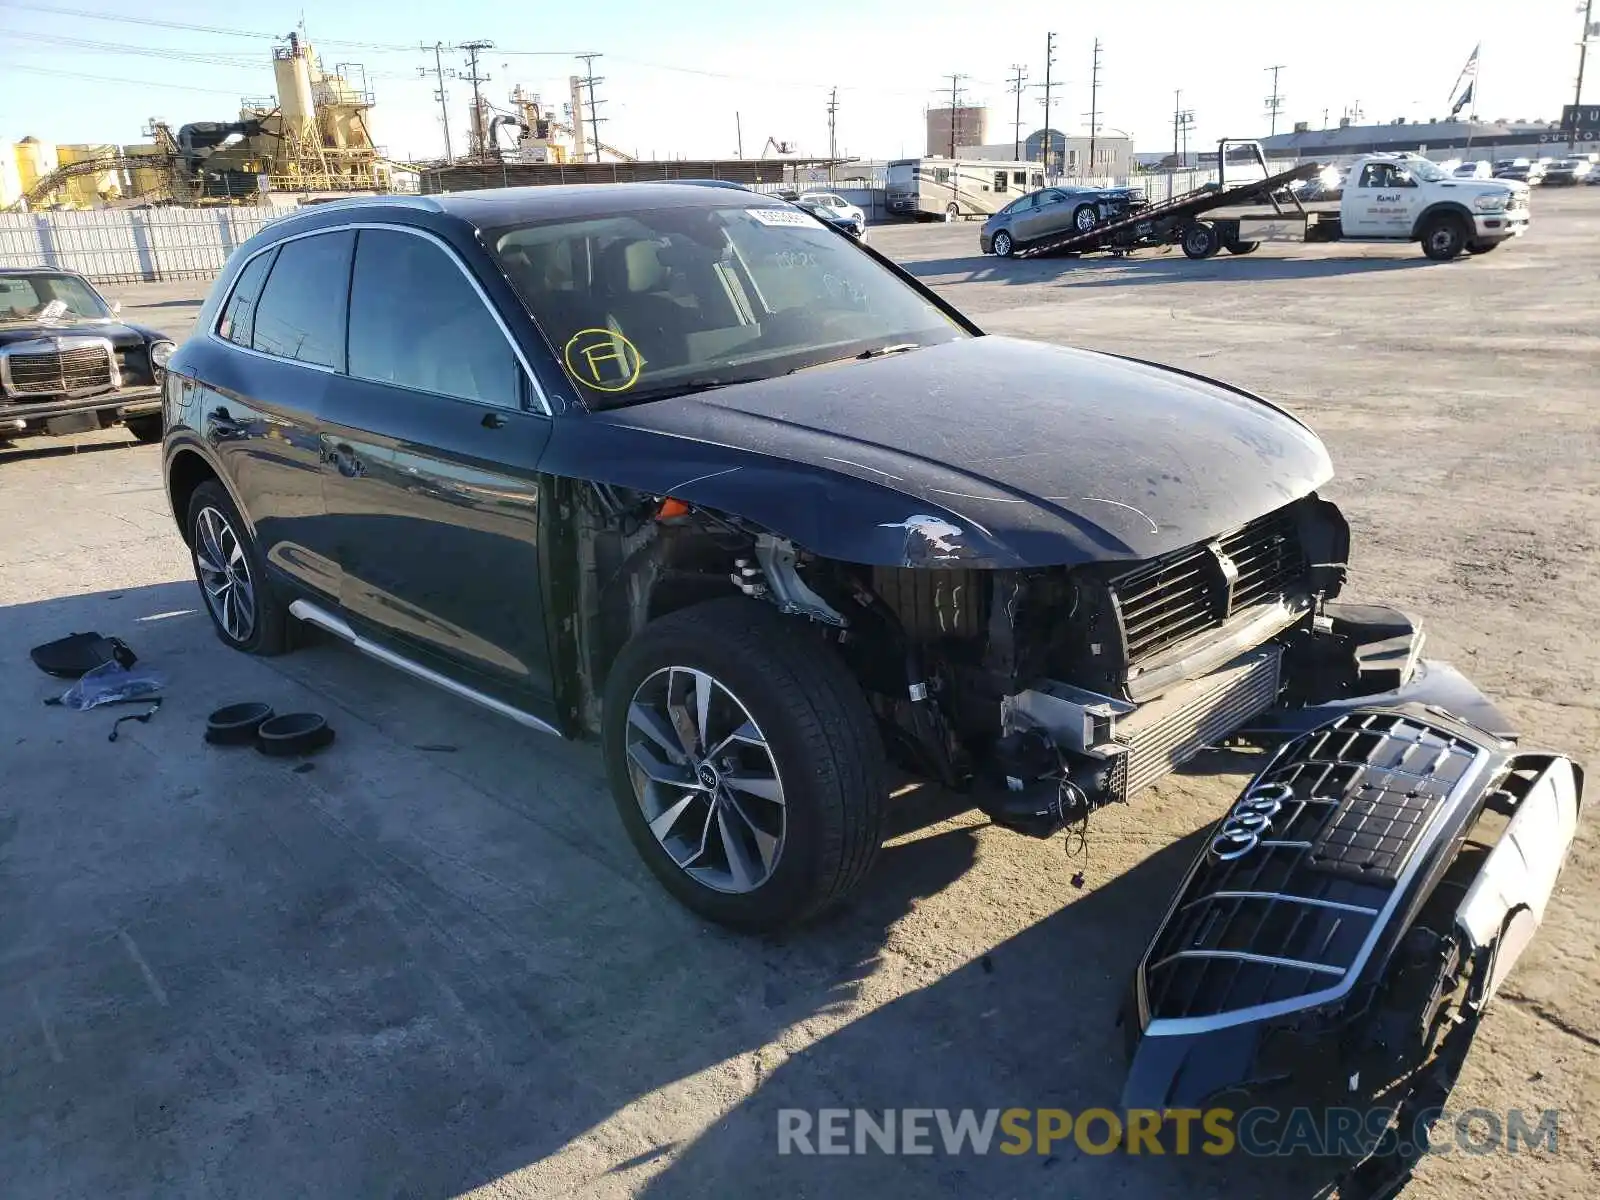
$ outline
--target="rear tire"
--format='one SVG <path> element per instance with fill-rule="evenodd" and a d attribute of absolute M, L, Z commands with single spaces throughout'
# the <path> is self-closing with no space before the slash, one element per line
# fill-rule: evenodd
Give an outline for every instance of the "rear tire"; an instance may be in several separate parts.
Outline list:
<path fill-rule="evenodd" d="M 164 435 L 164 420 L 161 414 L 150 415 L 125 419 L 124 423 L 129 433 L 139 442 L 145 444 L 160 442 Z"/>
<path fill-rule="evenodd" d="M 278 655 L 287 649 L 288 610 L 271 591 L 264 556 L 225 489 L 213 479 L 197 485 L 189 502 L 186 526 L 196 576 L 204 604 L 219 638 L 231 648 L 262 656 Z"/>
<path fill-rule="evenodd" d="M 953 201 L 946 205 L 945 214 L 945 218 L 947 222 L 956 221 L 960 216 L 960 210 L 958 204 Z"/>
<path fill-rule="evenodd" d="M 1252 242 L 1230 241 L 1225 248 L 1232 255 L 1246 255 L 1258 250 L 1260 242 Z"/>
<path fill-rule="evenodd" d="M 1422 227 L 1420 239 L 1425 256 L 1434 261 L 1449 261 L 1459 256 L 1467 247 L 1470 237 L 1470 231 L 1462 218 L 1456 214 L 1444 213 L 1430 218 Z"/>
<path fill-rule="evenodd" d="M 1099 215 L 1097 209 L 1092 204 L 1081 204 L 1074 211 L 1072 217 L 1073 229 L 1080 234 L 1087 233 L 1093 230 L 1099 221 Z"/>
<path fill-rule="evenodd" d="M 1214 256 L 1221 248 L 1220 237 L 1215 227 L 1209 222 L 1199 221 L 1189 226 L 1184 232 L 1182 240 L 1182 248 L 1185 255 L 1192 259 L 1201 260 Z"/>
<path fill-rule="evenodd" d="M 1466 245 L 1466 252 L 1471 255 L 1480 255 L 1488 253 L 1499 247 L 1500 242 L 1475 242 Z"/>
<path fill-rule="evenodd" d="M 602 719 L 604 757 L 613 797 L 633 846 L 662 885 L 691 911 L 735 930 L 764 933 L 800 923 L 842 900 L 866 876 L 881 843 L 888 788 L 882 744 L 864 694 L 843 664 L 805 625 L 758 602 L 736 597 L 690 606 L 653 622 L 624 647 L 608 674 Z M 736 777 L 745 785 L 759 782 L 769 795 L 725 782 Z"/>
<path fill-rule="evenodd" d="M 1015 245 L 1011 236 L 1008 232 L 1002 230 L 994 235 L 991 244 L 992 251 L 995 255 L 1002 258 L 1008 258 L 1014 253 Z"/>

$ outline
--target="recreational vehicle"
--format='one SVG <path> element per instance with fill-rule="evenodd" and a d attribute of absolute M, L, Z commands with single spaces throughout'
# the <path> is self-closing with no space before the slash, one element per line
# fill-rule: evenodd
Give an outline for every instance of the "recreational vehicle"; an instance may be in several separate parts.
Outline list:
<path fill-rule="evenodd" d="M 996 212 L 1019 196 L 1043 187 L 1045 182 L 1042 164 L 1020 161 L 948 159 L 940 156 L 891 161 L 888 165 L 887 203 L 890 214 L 909 217 L 986 216 Z"/>

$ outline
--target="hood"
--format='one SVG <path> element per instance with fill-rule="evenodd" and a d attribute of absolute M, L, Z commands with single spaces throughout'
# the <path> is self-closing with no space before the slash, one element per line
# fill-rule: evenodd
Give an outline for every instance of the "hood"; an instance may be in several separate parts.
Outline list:
<path fill-rule="evenodd" d="M 820 555 L 871 564 L 1019 567 L 1147 558 L 1210 538 L 1307 494 L 1331 477 L 1331 464 L 1321 441 L 1295 418 L 1253 395 L 1154 363 L 987 335 L 866 362 L 854 362 L 561 421 L 551 443 L 548 469 L 701 503 L 755 520 Z"/>
<path fill-rule="evenodd" d="M 130 349 L 142 346 L 151 341 L 176 340 L 142 327 L 113 320 L 75 323 L 47 323 L 30 321 L 0 323 L 0 347 L 14 343 L 53 337 L 103 337 L 109 339 L 116 349 Z"/>
<path fill-rule="evenodd" d="M 1474 197 L 1483 195 L 1528 194 L 1531 190 L 1528 184 L 1514 179 L 1496 178 L 1494 179 L 1462 179 L 1445 181 L 1439 186 L 1468 197 Z"/>

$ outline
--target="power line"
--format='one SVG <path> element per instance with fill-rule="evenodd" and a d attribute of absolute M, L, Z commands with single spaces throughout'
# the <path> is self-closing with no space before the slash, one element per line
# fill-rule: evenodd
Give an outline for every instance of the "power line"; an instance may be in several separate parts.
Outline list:
<path fill-rule="evenodd" d="M 203 93 L 228 95 L 237 97 L 238 89 L 212 88 L 150 80 L 138 80 L 24 65 L 6 64 L 6 71 L 28 73 L 59 77 L 137 86 L 154 87 Z"/>
<path fill-rule="evenodd" d="M 1593 33 L 1592 12 L 1592 0 L 1585 0 L 1583 12 L 1583 27 L 1579 45 L 1580 52 L 1573 104 L 1575 109 L 1582 105 L 1582 93 L 1586 62 L 1588 43 Z M 1573 122 L 1569 151 L 1575 153 L 1577 148 L 1579 119 L 1575 111 Z"/>
<path fill-rule="evenodd" d="M 827 108 L 829 135 L 829 159 L 828 170 L 830 183 L 833 178 L 834 162 L 837 158 L 836 127 L 836 117 L 839 107 L 837 97 L 837 86 L 830 91 Z"/>
<path fill-rule="evenodd" d="M 601 162 L 601 141 L 599 127 L 604 119 L 598 116 L 597 105 L 604 102 L 596 99 L 595 90 L 597 85 L 604 82 L 604 78 L 595 76 L 593 69 L 593 61 L 603 55 L 591 52 L 574 56 L 585 62 L 585 75 L 579 80 L 580 88 L 587 87 L 588 99 L 588 131 L 595 148 L 595 162 Z M 585 149 L 581 145 L 575 148 L 582 158 L 585 154 Z"/>
<path fill-rule="evenodd" d="M 1188 133 L 1195 123 L 1195 115 L 1193 109 L 1184 109 L 1181 104 L 1181 89 L 1174 92 L 1174 114 L 1173 118 L 1174 136 L 1173 151 L 1177 166 L 1185 166 L 1187 161 L 1187 141 Z M 1182 144 L 1180 150 L 1180 134 Z"/>
<path fill-rule="evenodd" d="M 1088 173 L 1092 175 L 1095 171 L 1096 161 L 1095 154 L 1097 137 L 1099 128 L 1098 97 L 1098 88 L 1102 47 L 1101 41 L 1097 38 L 1094 42 L 1093 49 L 1091 81 L 1091 109 L 1088 114 L 1089 122 Z"/>
<path fill-rule="evenodd" d="M 454 51 L 456 47 L 437 42 L 431 47 L 435 60 L 433 72 L 437 86 L 433 94 L 440 106 L 445 149 L 446 163 L 453 163 L 453 151 L 451 143 L 449 124 L 448 95 L 445 84 L 446 77 L 456 78 L 456 73 L 452 70 L 447 71 L 442 65 L 442 53 L 447 50 Z M 417 68 L 418 76 L 425 78 L 429 73 L 425 66 Z M 424 45 L 419 48 L 425 52 L 431 48 Z"/>
<path fill-rule="evenodd" d="M 457 48 L 468 55 L 467 74 L 457 76 L 473 87 L 473 104 L 472 117 L 469 127 L 469 157 L 480 158 L 486 154 L 486 135 L 480 85 L 491 80 L 491 76 L 479 74 L 479 56 L 482 50 L 493 49 L 494 43 L 486 39 L 477 39 L 460 44 Z"/>
<path fill-rule="evenodd" d="M 958 113 L 960 106 L 960 82 L 970 77 L 960 73 L 949 74 L 950 84 L 949 130 L 949 143 L 950 151 L 949 156 L 952 160 L 956 158 Z"/>
<path fill-rule="evenodd" d="M 1024 90 L 1024 83 L 1027 77 L 1026 67 L 1018 64 L 1013 64 L 1010 69 L 1015 73 L 1010 88 L 1016 97 L 1014 127 L 1014 159 L 1021 161 L 1021 140 L 1020 131 L 1022 126 L 1021 111 L 1022 94 Z"/>
<path fill-rule="evenodd" d="M 1279 74 L 1284 67 L 1281 63 L 1264 69 L 1273 75 L 1273 87 L 1272 94 L 1266 98 L 1266 112 L 1271 118 L 1270 135 L 1275 135 L 1278 116 L 1283 110 L 1285 97 L 1279 92 Z"/>
<path fill-rule="evenodd" d="M 99 20 L 192 32 L 200 32 L 220 35 L 279 41 L 284 40 L 285 34 L 225 27 L 200 25 L 184 21 L 172 21 L 108 12 L 58 7 L 8 0 L 3 7 L 84 19 Z M 396 52 L 413 52 L 412 46 L 336 39 L 317 39 L 323 45 Z"/>
<path fill-rule="evenodd" d="M 1050 31 L 1047 35 L 1047 48 L 1045 66 L 1044 96 L 1042 102 L 1044 111 L 1042 144 L 1041 149 L 1042 164 L 1047 180 L 1051 171 L 1050 161 L 1053 148 L 1052 142 L 1050 117 L 1052 81 L 1052 70 L 1055 63 L 1055 47 L 1056 33 Z"/>

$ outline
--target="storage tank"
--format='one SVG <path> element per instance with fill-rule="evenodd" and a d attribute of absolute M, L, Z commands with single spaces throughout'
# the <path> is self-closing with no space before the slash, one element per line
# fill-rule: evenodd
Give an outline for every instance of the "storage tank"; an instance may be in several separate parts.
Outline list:
<path fill-rule="evenodd" d="M 315 113 L 308 48 L 300 42 L 297 34 L 291 33 L 287 47 L 276 47 L 273 52 L 275 81 L 278 101 L 285 127 L 302 128 L 315 119 Z"/>
<path fill-rule="evenodd" d="M 962 147 L 985 145 L 988 141 L 988 112 L 984 105 L 928 108 L 926 115 L 927 154 L 933 156 L 952 156 L 952 126 L 954 129 L 954 148 L 958 153 Z"/>
<path fill-rule="evenodd" d="M 14 146 L 18 180 L 22 194 L 28 193 L 42 177 L 51 173 L 59 167 L 55 145 L 40 142 L 35 136 L 25 136 Z"/>

